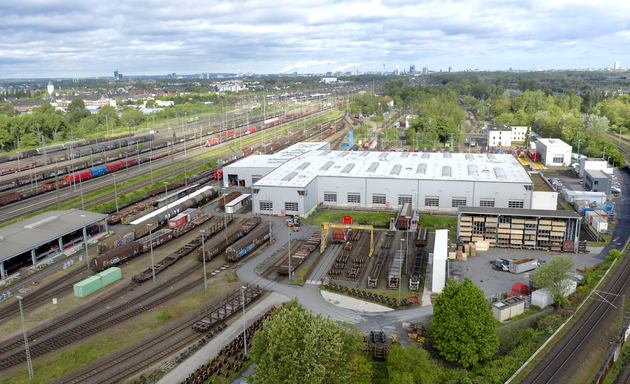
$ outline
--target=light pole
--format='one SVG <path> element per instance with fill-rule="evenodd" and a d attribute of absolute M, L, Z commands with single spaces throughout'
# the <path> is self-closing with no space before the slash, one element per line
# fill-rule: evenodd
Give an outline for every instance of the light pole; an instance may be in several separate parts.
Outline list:
<path fill-rule="evenodd" d="M 203 261 L 204 281 L 204 292 L 207 292 L 207 277 L 206 272 L 205 253 L 205 240 L 204 235 L 205 237 L 205 230 L 200 230 L 200 231 L 202 235 L 202 257 Z"/>
<path fill-rule="evenodd" d="M 83 228 L 84 242 L 86 253 L 86 258 L 87 270 L 89 271 L 90 269 L 88 253 L 88 249 L 87 234 L 85 220 L 85 215 L 79 215 L 82 217 L 83 221 Z"/>
<path fill-rule="evenodd" d="M 116 184 L 116 175 L 117 174 L 113 173 L 114 181 L 115 192 L 116 210 L 117 214 L 119 212 L 118 203 L 117 189 Z"/>
<path fill-rule="evenodd" d="M 25 320 L 23 312 L 22 301 L 23 298 L 20 296 L 16 296 L 19 302 L 20 311 L 22 324 L 23 328 L 24 341 L 25 345 L 25 350 L 27 359 L 27 363 L 29 374 L 29 379 L 33 379 L 34 377 L 31 358 L 28 343 L 27 330 L 26 332 Z"/>
<path fill-rule="evenodd" d="M 602 159 L 606 158 L 605 157 L 605 151 L 606 147 L 604 147 L 603 150 Z"/>
<path fill-rule="evenodd" d="M 241 287 L 242 293 L 242 300 L 243 314 L 244 340 L 244 352 L 246 356 L 247 354 L 247 340 L 246 329 L 245 310 L 245 304 L 244 293 L 247 287 L 243 286 Z"/>
<path fill-rule="evenodd" d="M 152 269 L 152 273 L 153 281 L 155 284 L 155 275 L 154 258 L 153 254 L 152 235 L 152 231 L 151 224 L 147 224 L 148 229 L 149 227 L 150 241 L 151 255 Z"/>
<path fill-rule="evenodd" d="M 578 142 L 578 148 L 577 153 L 579 158 L 580 152 L 580 148 L 579 150 L 580 146 L 580 143 L 581 139 L 579 139 Z"/>
<path fill-rule="evenodd" d="M 165 198 L 167 202 L 167 208 L 166 208 L 168 212 L 168 201 L 167 197 L 168 195 L 167 188 L 168 182 L 163 182 L 165 185 Z"/>
<path fill-rule="evenodd" d="M 224 212 L 224 218 L 225 228 L 227 231 L 227 217 L 226 206 L 225 192 L 225 188 L 222 189 L 223 194 Z"/>
<path fill-rule="evenodd" d="M 398 284 L 399 286 L 399 297 L 398 304 L 400 304 L 401 299 L 401 295 L 402 277 L 402 265 L 401 268 L 401 273 Z M 401 245 L 400 249 L 401 255 L 403 252 L 403 243 L 405 239 L 403 238 L 401 238 Z"/>
<path fill-rule="evenodd" d="M 82 178 L 80 175 L 79 179 L 80 183 L 80 192 L 82 203 L 82 210 L 85 210 L 84 203 L 83 195 L 82 190 Z"/>

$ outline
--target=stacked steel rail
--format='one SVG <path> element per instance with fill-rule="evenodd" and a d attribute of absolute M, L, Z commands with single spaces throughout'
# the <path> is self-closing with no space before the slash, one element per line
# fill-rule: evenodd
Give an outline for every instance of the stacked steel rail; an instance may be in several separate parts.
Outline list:
<path fill-rule="evenodd" d="M 422 276 L 422 271 L 425 253 L 425 248 L 417 248 L 415 255 L 414 262 L 412 266 L 411 274 L 409 282 L 409 290 L 413 289 L 418 290 L 419 286 Z"/>
<path fill-rule="evenodd" d="M 240 289 L 236 290 L 231 294 L 229 294 L 218 303 L 206 308 L 198 313 L 198 320 L 192 325 L 192 329 L 198 332 L 205 332 L 219 323 L 223 322 L 229 317 L 241 310 L 245 306 L 260 297 L 265 292 L 258 285 L 255 287 L 248 287 L 242 291 Z"/>
<path fill-rule="evenodd" d="M 393 231 L 387 231 L 385 239 L 378 254 L 376 261 L 373 267 L 367 282 L 369 288 L 374 288 L 377 286 L 379 277 L 382 269 L 386 261 L 389 254 L 389 250 L 391 246 L 395 232 Z"/>
<path fill-rule="evenodd" d="M 302 244 L 290 257 L 290 264 L 289 261 L 289 256 L 275 271 L 280 275 L 286 275 L 293 274 L 294 272 L 310 255 L 320 244 L 321 240 L 321 231 L 316 231 L 309 237 L 307 241 Z"/>
<path fill-rule="evenodd" d="M 341 252 L 337 258 L 335 263 L 331 268 L 328 275 L 332 278 L 339 278 L 348 260 L 353 248 L 353 242 L 347 242 L 344 246 Z"/>
<path fill-rule="evenodd" d="M 356 237 L 359 242 L 357 255 L 353 258 L 352 263 L 352 267 L 349 269 L 347 279 L 348 280 L 356 281 L 360 274 L 365 264 L 369 250 L 369 240 L 367 236 L 360 237 L 363 233 L 362 229 L 358 237 Z"/>
<path fill-rule="evenodd" d="M 387 339 L 386 341 L 385 335 L 383 331 L 377 331 L 371 330 L 371 337 L 373 344 L 373 356 L 375 360 L 380 361 L 384 361 L 386 358 L 386 345 Z"/>

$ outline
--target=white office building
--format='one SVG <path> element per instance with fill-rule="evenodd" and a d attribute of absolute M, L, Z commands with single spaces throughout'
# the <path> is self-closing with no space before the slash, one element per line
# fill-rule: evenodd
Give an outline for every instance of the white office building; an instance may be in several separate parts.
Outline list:
<path fill-rule="evenodd" d="M 540 155 L 541 161 L 545 166 L 549 165 L 556 166 L 567 166 L 571 164 L 571 155 L 572 147 L 559 139 L 551 139 L 539 138 L 536 142 L 536 152 Z"/>

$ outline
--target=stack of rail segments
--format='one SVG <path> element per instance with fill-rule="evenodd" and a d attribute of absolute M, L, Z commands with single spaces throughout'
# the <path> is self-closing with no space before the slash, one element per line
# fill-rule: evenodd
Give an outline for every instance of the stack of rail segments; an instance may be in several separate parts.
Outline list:
<path fill-rule="evenodd" d="M 289 267 L 289 258 L 286 259 L 281 265 L 277 267 L 276 272 L 280 275 L 288 275 L 294 273 L 297 268 L 303 263 L 320 244 L 321 240 L 321 231 L 317 231 L 312 234 L 307 241 L 301 244 L 295 252 L 291 255 L 290 260 L 290 270 Z"/>
<path fill-rule="evenodd" d="M 387 347 L 385 335 L 382 330 L 378 331 L 371 330 L 371 337 L 373 345 L 372 344 L 373 352 L 373 356 L 375 360 L 380 361 L 384 361 L 386 358 L 386 347 Z"/>
<path fill-rule="evenodd" d="M 366 236 L 361 237 L 363 233 L 363 230 L 358 230 L 356 236 L 351 236 L 351 240 L 360 241 L 358 245 L 358 252 L 355 252 L 355 256 L 352 261 L 352 267 L 349 269 L 347 279 L 348 280 L 356 281 L 359 276 L 364 265 L 369 251 L 369 244 L 368 237 Z"/>
<path fill-rule="evenodd" d="M 192 325 L 192 329 L 199 332 L 205 332 L 217 325 L 223 322 L 229 317 L 234 314 L 261 296 L 265 291 L 258 286 L 253 287 L 249 287 L 241 292 L 241 289 L 238 289 L 210 307 L 207 307 L 198 313 L 198 321 Z"/>
<path fill-rule="evenodd" d="M 352 251 L 353 246 L 353 242 L 347 242 L 344 246 L 341 252 L 337 258 L 330 271 L 329 270 L 329 275 L 332 278 L 339 278 L 347 262 Z"/>
<path fill-rule="evenodd" d="M 421 278 L 425 252 L 425 248 L 417 248 L 414 260 L 411 271 L 411 274 L 409 282 L 409 290 L 418 290 Z"/>

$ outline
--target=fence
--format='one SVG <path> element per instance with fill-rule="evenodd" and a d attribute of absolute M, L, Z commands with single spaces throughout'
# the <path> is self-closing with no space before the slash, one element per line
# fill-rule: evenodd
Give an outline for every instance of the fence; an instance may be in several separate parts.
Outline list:
<path fill-rule="evenodd" d="M 509 323 L 497 328 L 497 333 L 500 334 L 511 331 L 518 328 L 524 328 L 530 326 L 542 318 L 549 315 L 553 314 L 553 308 L 550 307 L 539 312 L 535 314 L 519 320 Z"/>

